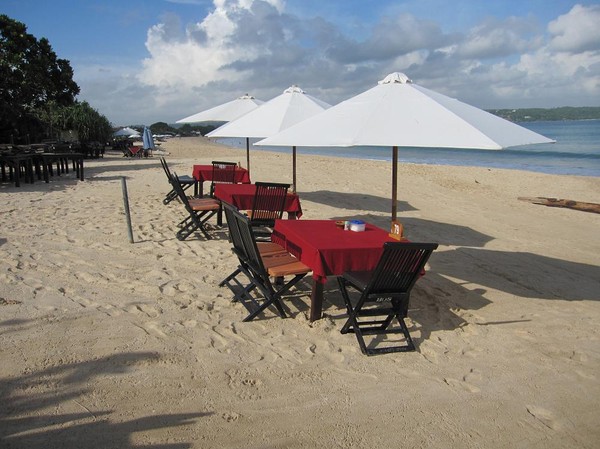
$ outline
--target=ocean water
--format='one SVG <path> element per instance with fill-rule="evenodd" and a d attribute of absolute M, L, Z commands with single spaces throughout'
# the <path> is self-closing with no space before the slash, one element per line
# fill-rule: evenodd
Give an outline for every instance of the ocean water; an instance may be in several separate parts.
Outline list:
<path fill-rule="evenodd" d="M 495 151 L 462 149 L 422 148 L 399 148 L 399 163 L 406 163 L 469 166 L 514 169 L 553 174 L 562 174 L 599 177 L 600 173 L 600 120 L 584 120 L 580 121 L 546 121 L 518 123 L 522 126 L 557 141 L 556 143 L 524 146 Z M 340 148 L 317 147 L 313 148 L 297 148 L 297 154 L 316 154 L 358 159 L 391 160 L 391 148 L 377 147 L 358 147 Z M 245 139 L 218 139 L 223 143 L 234 147 L 245 148 Z M 251 140 L 251 148 L 258 148 L 262 150 L 291 153 L 291 147 L 254 147 Z"/>

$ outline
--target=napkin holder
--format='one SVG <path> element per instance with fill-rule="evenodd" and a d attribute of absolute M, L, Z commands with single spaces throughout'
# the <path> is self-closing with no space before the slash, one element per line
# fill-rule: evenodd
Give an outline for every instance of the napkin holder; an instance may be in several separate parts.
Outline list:
<path fill-rule="evenodd" d="M 351 220 L 349 223 L 349 230 L 355 232 L 361 232 L 365 231 L 366 226 L 365 222 L 364 222 L 360 220 Z"/>
<path fill-rule="evenodd" d="M 391 226 L 391 230 L 388 236 L 397 240 L 405 240 L 403 234 L 403 225 L 397 220 L 392 220 Z"/>

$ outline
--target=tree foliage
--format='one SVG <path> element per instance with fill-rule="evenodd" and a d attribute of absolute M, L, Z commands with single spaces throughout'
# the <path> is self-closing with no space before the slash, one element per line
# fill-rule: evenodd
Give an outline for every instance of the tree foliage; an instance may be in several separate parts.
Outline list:
<path fill-rule="evenodd" d="M 23 143 L 25 136 L 32 141 L 47 137 L 52 137 L 60 131 L 69 129 L 77 131 L 82 140 L 105 140 L 110 133 L 110 123 L 86 102 L 80 103 L 75 99 L 81 90 L 73 79 L 73 70 L 68 60 L 58 58 L 46 38 L 37 39 L 27 32 L 27 25 L 0 14 L 0 142 L 14 140 Z"/>
<path fill-rule="evenodd" d="M 516 122 L 539 121 L 578 120 L 600 119 L 600 107 L 558 107 L 556 108 L 546 108 L 501 109 L 489 110 L 489 112 L 506 119 Z"/>

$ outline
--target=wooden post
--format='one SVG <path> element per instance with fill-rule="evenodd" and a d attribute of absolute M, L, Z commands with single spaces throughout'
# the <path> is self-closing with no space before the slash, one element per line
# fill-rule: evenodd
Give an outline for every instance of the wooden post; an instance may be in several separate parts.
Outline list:
<path fill-rule="evenodd" d="M 398 157 L 398 147 L 394 145 L 393 149 L 392 160 L 392 221 L 397 219 L 397 183 L 398 173 L 397 169 Z"/>
<path fill-rule="evenodd" d="M 297 167 L 296 162 L 296 146 L 293 146 L 293 182 L 292 189 L 293 193 L 296 193 L 296 171 Z"/>
<path fill-rule="evenodd" d="M 247 136 L 246 141 L 247 159 L 247 166 L 246 168 L 248 172 L 248 175 L 250 175 L 250 161 L 249 144 L 249 139 Z"/>
<path fill-rule="evenodd" d="M 122 176 L 121 181 L 122 189 L 124 205 L 126 220 L 128 232 L 129 242 L 134 244 L 131 221 L 129 205 L 127 189 L 126 182 L 126 178 Z"/>

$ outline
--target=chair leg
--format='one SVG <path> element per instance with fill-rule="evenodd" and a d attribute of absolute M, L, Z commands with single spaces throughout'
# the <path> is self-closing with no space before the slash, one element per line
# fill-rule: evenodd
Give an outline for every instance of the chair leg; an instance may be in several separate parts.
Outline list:
<path fill-rule="evenodd" d="M 167 205 L 168 204 L 176 198 L 177 198 L 177 193 L 173 190 L 171 190 L 165 197 L 163 200 L 163 204 Z"/>
<path fill-rule="evenodd" d="M 367 313 L 361 310 L 365 300 L 362 296 L 354 307 L 347 291 L 348 283 L 342 277 L 338 277 L 338 281 L 341 293 L 347 309 L 348 317 L 340 332 L 343 334 L 350 333 L 354 333 L 357 339 L 362 353 L 369 356 L 373 355 L 397 352 L 404 352 L 413 351 L 416 349 L 405 322 L 404 318 L 407 314 L 408 300 L 402 301 L 392 300 L 392 307 L 391 311 L 386 311 Z M 402 333 L 406 342 L 404 346 L 394 346 L 378 348 L 369 348 L 366 343 L 364 336 L 369 335 L 397 334 Z M 366 316 L 381 317 L 385 316 L 385 319 L 376 319 L 359 322 L 361 312 Z M 389 329 L 395 317 L 398 321 L 399 329 Z"/>
<path fill-rule="evenodd" d="M 237 269 L 224 279 L 217 285 L 220 287 L 222 287 L 228 284 L 231 280 L 235 279 L 237 275 L 241 273 L 241 270 L 239 266 Z"/>

